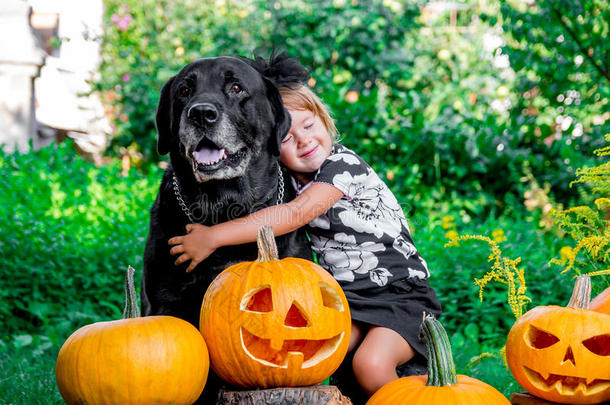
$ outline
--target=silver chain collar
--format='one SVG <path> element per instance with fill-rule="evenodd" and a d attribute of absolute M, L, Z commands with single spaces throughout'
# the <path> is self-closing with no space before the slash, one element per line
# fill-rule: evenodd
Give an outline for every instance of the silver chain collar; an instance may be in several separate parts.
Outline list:
<path fill-rule="evenodd" d="M 196 221 L 194 217 L 182 196 L 181 190 L 177 179 L 174 173 L 172 176 L 172 181 L 174 193 L 181 208 L 184 213 L 187 217 L 191 223 L 199 223 L 199 221 Z M 283 203 L 284 195 L 284 182 L 283 175 L 280 164 L 278 162 L 278 174 L 279 178 L 278 185 L 278 196 L 276 204 L 278 205 Z"/>
<path fill-rule="evenodd" d="M 176 177 L 175 174 L 172 177 L 172 178 L 174 193 L 182 210 L 188 218 L 191 224 L 192 223 L 198 223 L 198 221 L 195 221 L 181 194 L 180 188 Z"/>
<path fill-rule="evenodd" d="M 276 205 L 279 205 L 283 203 L 284 197 L 284 182 L 283 175 L 281 167 L 281 166 L 278 162 L 278 196 L 277 200 Z"/>

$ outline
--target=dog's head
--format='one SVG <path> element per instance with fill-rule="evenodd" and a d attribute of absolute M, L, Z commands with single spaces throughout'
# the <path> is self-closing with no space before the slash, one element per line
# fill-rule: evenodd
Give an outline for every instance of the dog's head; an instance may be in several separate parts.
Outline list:
<path fill-rule="evenodd" d="M 225 180 L 243 176 L 252 161 L 265 152 L 278 157 L 282 139 L 291 126 L 290 116 L 283 106 L 279 92 L 273 82 L 251 64 L 234 57 L 218 57 L 197 60 L 189 64 L 163 86 L 157 110 L 156 121 L 158 133 L 158 150 L 160 154 L 170 153 L 173 159 L 181 159 L 191 167 L 196 180 L 201 183 L 211 180 Z"/>

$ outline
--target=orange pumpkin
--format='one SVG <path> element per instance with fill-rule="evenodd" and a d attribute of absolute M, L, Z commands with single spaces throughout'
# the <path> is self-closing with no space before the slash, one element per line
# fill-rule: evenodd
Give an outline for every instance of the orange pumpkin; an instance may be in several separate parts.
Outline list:
<path fill-rule="evenodd" d="M 506 347 L 506 358 L 512 374 L 520 385 L 531 394 L 549 401 L 573 404 L 595 404 L 610 400 L 610 315 L 592 311 L 588 309 L 591 287 L 590 277 L 581 275 L 577 280 L 571 299 L 567 307 L 553 306 L 543 306 L 532 309 L 517 320 L 509 332 Z"/>
<path fill-rule="evenodd" d="M 60 393 L 68 405 L 140 405 L 161 404 L 186 405 L 193 403 L 202 392 L 208 375 L 209 359 L 205 342 L 197 329 L 186 321 L 170 316 L 139 317 L 139 310 L 133 284 L 133 268 L 129 267 L 127 275 L 126 290 L 127 303 L 123 320 L 100 322 L 82 327 L 70 336 L 60 350 L 56 365 L 56 378 Z"/>
<path fill-rule="evenodd" d="M 413 376 L 400 378 L 389 383 L 380 388 L 368 401 L 366 405 L 416 405 L 445 404 L 468 405 L 510 405 L 509 400 L 493 387 L 479 380 L 463 375 L 456 375 L 455 367 L 448 337 L 442 324 L 432 316 L 428 315 L 423 319 L 422 328 L 428 352 L 428 375 Z"/>
<path fill-rule="evenodd" d="M 605 313 L 610 315 L 610 287 L 608 287 L 593 299 L 592 299 L 590 304 L 589 309 L 599 312 Z"/>
<path fill-rule="evenodd" d="M 328 272 L 312 262 L 298 258 L 286 258 L 279 261 L 271 227 L 262 227 L 258 233 L 259 257 L 257 261 L 239 263 L 226 269 L 210 285 L 205 295 L 201 310 L 200 329 L 209 347 L 212 369 L 223 379 L 231 384 L 246 387 L 299 386 L 316 384 L 324 380 L 336 370 L 345 356 L 350 339 L 351 319 L 348 304 L 340 286 Z"/>

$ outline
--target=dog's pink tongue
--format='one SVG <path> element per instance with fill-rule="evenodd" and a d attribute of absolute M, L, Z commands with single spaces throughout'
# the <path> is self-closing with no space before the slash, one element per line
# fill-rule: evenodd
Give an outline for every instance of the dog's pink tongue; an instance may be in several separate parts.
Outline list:
<path fill-rule="evenodd" d="M 212 149 L 204 147 L 192 153 L 196 161 L 201 164 L 209 164 L 217 161 L 221 158 L 224 153 L 224 149 Z"/>

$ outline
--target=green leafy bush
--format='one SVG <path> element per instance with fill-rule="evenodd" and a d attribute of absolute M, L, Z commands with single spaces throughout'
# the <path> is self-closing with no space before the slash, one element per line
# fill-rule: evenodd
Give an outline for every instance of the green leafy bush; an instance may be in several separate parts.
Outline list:
<path fill-rule="evenodd" d="M 544 161 L 530 159 L 531 164 L 540 168 L 535 171 L 536 179 L 550 184 L 553 189 L 570 195 L 569 185 L 575 173 L 570 169 L 592 162 L 583 161 L 582 156 L 591 156 L 593 150 L 602 146 L 604 134 L 610 133 L 610 115 L 608 111 L 610 92 L 610 71 L 607 40 L 610 7 L 607 2 L 584 0 L 576 3 L 565 0 L 542 0 L 530 3 L 513 1 L 499 2 L 500 11 L 483 17 L 491 22 L 502 26 L 505 43 L 501 50 L 510 58 L 511 67 L 515 72 L 514 103 L 508 124 L 537 155 L 541 149 L 549 151 L 543 154 Z"/>
<path fill-rule="evenodd" d="M 152 169 L 147 176 L 133 171 L 123 178 L 118 162 L 99 168 L 79 157 L 69 141 L 30 153 L 8 155 L 0 151 L 0 208 L 4 214 L 0 218 L 0 275 L 3 281 L 3 287 L 0 292 L 0 322 L 3 326 L 2 340 L 12 340 L 12 336 L 24 335 L 23 339 L 30 340 L 32 335 L 44 334 L 54 343 L 61 342 L 67 337 L 66 332 L 74 330 L 84 324 L 119 316 L 121 311 L 123 273 L 129 264 L 141 270 L 144 244 L 148 229 L 149 211 L 160 181 L 160 171 Z"/>
<path fill-rule="evenodd" d="M 590 276 L 599 275 L 610 275 L 610 220 L 609 216 L 610 208 L 610 170 L 610 162 L 606 162 L 601 165 L 589 168 L 584 168 L 577 170 L 578 178 L 572 183 L 583 183 L 591 187 L 593 193 L 599 193 L 594 201 L 595 209 L 585 205 L 576 206 L 563 210 L 553 210 L 549 213 L 555 221 L 557 227 L 566 232 L 573 240 L 575 244 L 574 248 L 566 246 L 560 254 L 560 259 L 554 258 L 549 262 L 564 267 L 563 274 L 573 268 L 577 274 L 585 273 Z M 610 145 L 596 151 L 595 154 L 601 157 L 610 156 Z M 584 253 L 585 261 L 577 259 L 579 252 Z M 606 136 L 606 140 L 610 142 L 610 134 Z"/>
<path fill-rule="evenodd" d="M 574 195 L 568 188 L 569 168 L 590 161 L 588 150 L 598 144 L 595 135 L 607 128 L 600 108 L 608 101 L 604 90 L 585 95 L 584 89 L 594 79 L 589 57 L 579 65 L 562 63 L 560 77 L 548 60 L 522 57 L 536 52 L 541 33 L 532 36 L 532 49 L 525 36 L 536 20 L 519 18 L 519 28 L 510 5 L 501 8 L 499 2 L 464 2 L 455 22 L 450 22 L 449 13 L 433 15 L 422 9 L 426 2 L 320 0 L 267 2 L 259 0 L 237 4 L 226 3 L 126 1 L 108 0 L 107 5 L 102 72 L 99 88 L 113 105 L 112 112 L 116 126 L 115 147 L 136 143 L 147 158 L 155 160 L 154 112 L 161 85 L 185 64 L 199 57 L 240 54 L 250 56 L 256 48 L 267 54 L 272 47 L 280 47 L 311 68 L 316 90 L 332 109 L 344 142 L 363 156 L 387 181 L 392 189 L 415 211 L 458 209 L 469 215 L 486 215 L 505 211 L 525 192 L 524 171 L 530 172 L 543 183 L 549 183 L 560 201 L 568 201 Z M 566 78 L 579 86 L 581 104 L 554 101 L 568 89 L 548 84 Z M 557 139 L 552 136 L 558 125 L 552 121 L 561 114 L 570 116 L 570 129 Z M 546 40 L 546 53 L 561 59 L 565 50 Z M 566 29 L 556 20 L 553 29 L 558 33 Z"/>

